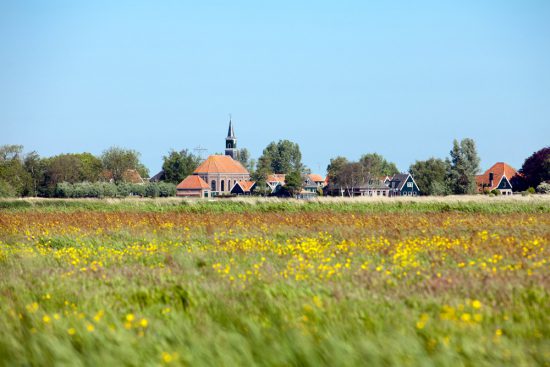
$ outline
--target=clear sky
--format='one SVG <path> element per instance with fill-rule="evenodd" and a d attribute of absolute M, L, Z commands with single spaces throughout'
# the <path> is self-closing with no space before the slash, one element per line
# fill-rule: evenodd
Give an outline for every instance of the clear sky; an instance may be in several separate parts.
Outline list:
<path fill-rule="evenodd" d="M 454 138 L 472 137 L 476 141 L 484 170 L 497 161 L 506 161 L 518 169 L 527 156 L 550 143 L 550 0 L 372 1 L 109 1 L 0 1 L 0 144 L 21 144 L 45 157 L 65 152 L 90 152 L 98 155 L 112 144 L 141 151 L 143 162 L 155 175 L 169 150 L 203 146 L 211 153 L 223 151 L 229 112 L 233 117 L 239 147 L 247 147 L 256 159 L 268 142 L 287 138 L 301 145 L 304 163 L 315 172 L 324 173 L 330 158 L 339 155 L 357 160 L 363 153 L 378 152 L 405 170 L 416 160 L 447 156 Z"/>

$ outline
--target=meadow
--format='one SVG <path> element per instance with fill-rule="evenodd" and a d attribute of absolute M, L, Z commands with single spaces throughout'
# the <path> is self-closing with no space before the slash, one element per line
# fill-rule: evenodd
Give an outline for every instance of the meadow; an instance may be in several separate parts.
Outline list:
<path fill-rule="evenodd" d="M 537 366 L 550 366 L 550 200 L 494 198 L 490 200 L 318 201 L 306 203 L 287 201 L 185 202 L 178 200 L 0 200 L 0 365 L 141 366 L 181 365 L 204 366 Z"/>

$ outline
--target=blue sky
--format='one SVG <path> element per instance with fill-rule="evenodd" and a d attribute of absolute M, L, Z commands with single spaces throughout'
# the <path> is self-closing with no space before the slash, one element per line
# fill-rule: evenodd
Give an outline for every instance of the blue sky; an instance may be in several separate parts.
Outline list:
<path fill-rule="evenodd" d="M 474 137 L 485 169 L 497 161 L 506 161 L 519 169 L 526 156 L 550 143 L 550 0 L 489 1 L 249 1 L 1 1 L 0 11 L 0 144 L 20 144 L 45 156 L 68 152 L 100 152 L 112 145 L 136 149 L 153 175 L 158 171 L 168 150 L 203 146 L 211 153 L 223 151 L 229 112 L 233 116 L 239 147 L 247 147 L 256 159 L 268 142 L 287 138 L 301 145 L 304 163 L 316 172 L 323 173 L 331 157 L 342 155 L 355 160 L 363 153 L 378 152 L 405 170 L 416 160 L 447 156 L 454 138 Z"/>

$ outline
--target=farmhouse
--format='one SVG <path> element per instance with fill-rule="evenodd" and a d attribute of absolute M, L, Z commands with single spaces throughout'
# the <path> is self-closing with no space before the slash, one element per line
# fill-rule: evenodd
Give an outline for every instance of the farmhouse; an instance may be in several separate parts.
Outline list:
<path fill-rule="evenodd" d="M 509 165 L 503 162 L 497 162 L 481 175 L 476 176 L 477 187 L 479 192 L 497 190 L 504 195 L 512 195 L 512 186 L 510 182 L 511 178 L 517 175 L 517 171 Z"/>

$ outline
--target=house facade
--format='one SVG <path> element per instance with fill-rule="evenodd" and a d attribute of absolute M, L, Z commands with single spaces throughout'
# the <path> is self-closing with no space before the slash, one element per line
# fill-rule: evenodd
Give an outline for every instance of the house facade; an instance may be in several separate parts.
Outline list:
<path fill-rule="evenodd" d="M 421 193 L 414 179 L 410 173 L 401 173 L 395 175 L 391 178 L 387 184 L 389 188 L 389 196 L 393 197 L 396 196 L 417 196 Z"/>
<path fill-rule="evenodd" d="M 304 178 L 304 182 L 303 186 L 305 191 L 313 193 L 317 193 L 318 191 L 323 189 L 325 185 L 325 178 L 317 174 L 307 174 Z"/>
<path fill-rule="evenodd" d="M 503 162 L 497 162 L 481 175 L 476 176 L 476 181 L 478 192 L 482 193 L 486 191 L 498 190 L 503 195 L 512 195 L 512 185 L 510 181 L 517 173 L 515 169 L 509 165 Z"/>
<path fill-rule="evenodd" d="M 178 184 L 176 188 L 176 196 L 183 197 L 196 197 L 200 198 L 205 197 L 210 197 L 210 190 L 209 186 L 201 177 L 194 175 L 190 175 Z"/>

